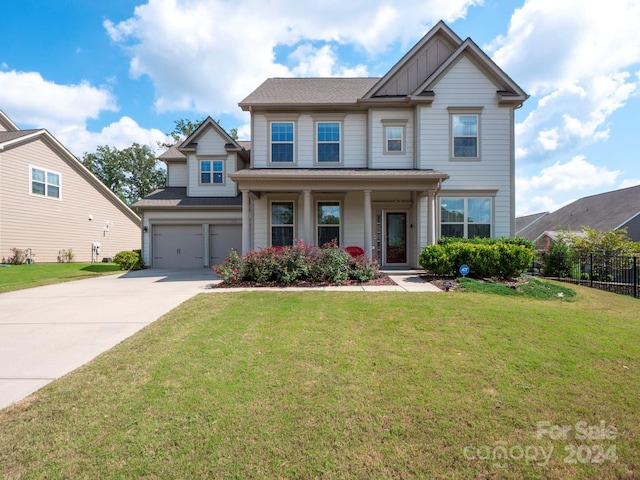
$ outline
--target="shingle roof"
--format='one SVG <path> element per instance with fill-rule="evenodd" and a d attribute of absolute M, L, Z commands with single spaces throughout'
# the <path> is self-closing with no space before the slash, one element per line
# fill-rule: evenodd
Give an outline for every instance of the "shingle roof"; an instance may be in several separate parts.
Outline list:
<path fill-rule="evenodd" d="M 0 132 L 0 143 L 2 143 L 16 139 L 34 133 L 40 130 L 34 129 L 30 130 L 10 131 L 6 131 Z"/>
<path fill-rule="evenodd" d="M 161 154 L 158 158 L 161 160 L 186 160 L 186 156 L 177 149 L 178 145 L 172 145 L 168 150 Z"/>
<path fill-rule="evenodd" d="M 570 230 L 578 230 L 584 226 L 605 231 L 619 228 L 625 223 L 640 212 L 640 186 L 635 186 L 582 198 L 546 215 L 522 230 L 518 235 L 531 240 L 535 240 L 545 231 Z"/>
<path fill-rule="evenodd" d="M 304 104 L 308 105 L 323 104 L 355 104 L 357 100 L 361 98 L 378 82 L 380 78 L 269 78 L 248 96 L 238 104 L 242 107 L 255 106 L 264 105 L 262 106 L 289 104 Z"/>
<path fill-rule="evenodd" d="M 134 208 L 160 207 L 164 208 L 171 207 L 231 207 L 242 206 L 242 196 L 230 197 L 188 197 L 186 187 L 167 187 L 153 192 L 133 205 Z"/>
<path fill-rule="evenodd" d="M 526 228 L 550 212 L 540 212 L 537 213 L 519 217 L 516 217 L 515 222 L 516 220 L 516 235 L 518 235 L 520 231 Z"/>

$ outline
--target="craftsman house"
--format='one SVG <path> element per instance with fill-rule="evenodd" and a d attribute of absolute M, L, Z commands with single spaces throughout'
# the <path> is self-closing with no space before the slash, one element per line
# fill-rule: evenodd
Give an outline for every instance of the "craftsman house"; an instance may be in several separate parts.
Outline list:
<path fill-rule="evenodd" d="M 462 40 L 442 21 L 433 28 L 382 78 L 270 78 L 238 104 L 251 115 L 251 147 L 231 139 L 213 120 L 207 119 L 189 138 L 162 156 L 168 167 L 168 186 L 135 204 L 143 213 L 143 246 L 145 263 L 152 266 L 210 266 L 221 262 L 230 247 L 242 251 L 290 244 L 297 239 L 317 246 L 334 239 L 341 247 L 357 246 L 378 260 L 383 268 L 417 267 L 419 251 L 442 236 L 497 237 L 514 235 L 514 112 L 529 96 L 470 39 Z"/>

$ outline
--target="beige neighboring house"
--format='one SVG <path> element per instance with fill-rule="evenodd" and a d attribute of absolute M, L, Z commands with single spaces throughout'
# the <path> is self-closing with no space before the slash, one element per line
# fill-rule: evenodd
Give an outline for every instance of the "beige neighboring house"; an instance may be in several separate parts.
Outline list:
<path fill-rule="evenodd" d="M 0 110 L 0 259 L 10 257 L 12 248 L 31 249 L 36 263 L 57 262 L 60 251 L 71 249 L 77 262 L 101 261 L 104 257 L 112 257 L 119 251 L 141 248 L 140 218 L 89 171 L 57 140 L 46 129 L 21 130 Z M 99 244 L 98 252 L 93 248 L 94 244 Z"/>
<path fill-rule="evenodd" d="M 529 96 L 470 39 L 462 40 L 444 22 L 439 22 L 381 78 L 269 78 L 238 105 L 251 115 L 251 150 L 232 140 L 210 118 L 184 142 L 163 155 L 168 171 L 169 185 L 135 204 L 143 213 L 143 256 L 150 266 L 210 266 L 221 262 L 230 247 L 242 252 L 287 244 L 299 239 L 316 246 L 335 239 L 341 247 L 356 246 L 378 260 L 383 268 L 417 267 L 420 250 L 442 236 L 479 237 L 513 236 L 515 230 L 514 189 L 514 112 Z"/>

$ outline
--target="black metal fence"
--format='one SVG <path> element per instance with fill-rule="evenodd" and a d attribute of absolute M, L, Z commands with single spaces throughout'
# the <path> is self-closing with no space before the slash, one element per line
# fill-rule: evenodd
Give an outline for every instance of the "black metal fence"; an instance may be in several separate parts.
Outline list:
<path fill-rule="evenodd" d="M 599 289 L 640 298 L 640 257 L 631 257 L 610 255 L 592 254 L 586 255 L 558 255 L 544 254 L 539 257 L 539 261 L 534 262 L 531 273 L 541 273 L 549 278 Z"/>

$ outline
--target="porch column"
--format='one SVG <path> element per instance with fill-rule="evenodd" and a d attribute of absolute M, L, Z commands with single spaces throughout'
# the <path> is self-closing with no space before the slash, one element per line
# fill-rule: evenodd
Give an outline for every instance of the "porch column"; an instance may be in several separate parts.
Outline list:
<path fill-rule="evenodd" d="M 371 197 L 371 190 L 364 190 L 364 249 L 365 253 L 369 258 L 373 258 L 373 254 L 372 231 L 372 220 Z"/>
<path fill-rule="evenodd" d="M 304 190 L 303 209 L 304 223 L 303 242 L 308 245 L 312 244 L 312 219 L 311 196 L 311 190 Z"/>
<path fill-rule="evenodd" d="M 251 248 L 250 241 L 251 243 L 250 230 L 250 205 L 249 190 L 242 190 L 242 254 L 249 252 Z"/>
<path fill-rule="evenodd" d="M 429 233 L 429 237 L 428 243 L 433 246 L 436 242 L 436 201 L 435 193 L 432 189 L 428 193 L 428 213 Z"/>

